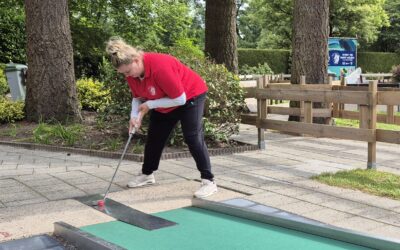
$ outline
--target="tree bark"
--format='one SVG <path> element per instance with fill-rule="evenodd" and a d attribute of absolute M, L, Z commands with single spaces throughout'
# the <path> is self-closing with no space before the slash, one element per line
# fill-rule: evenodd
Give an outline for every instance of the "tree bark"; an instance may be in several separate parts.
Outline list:
<path fill-rule="evenodd" d="M 27 60 L 28 66 L 25 107 L 26 111 L 27 119 L 31 121 L 47 121 L 72 122 L 81 121 L 81 117 L 78 105 L 74 72 L 72 41 L 69 22 L 69 16 L 67 0 L 25 0 L 26 25 L 27 39 Z"/>
<path fill-rule="evenodd" d="M 237 37 L 236 30 L 236 19 L 237 9 L 235 0 L 206 0 L 205 23 L 205 51 L 216 63 L 223 64 L 228 68 L 226 69 L 238 74 Z"/>
<path fill-rule="evenodd" d="M 299 84 L 301 75 L 306 75 L 306 83 L 317 84 L 328 84 L 328 74 L 327 70 L 328 64 L 328 48 L 329 26 L 329 0 L 294 0 L 293 17 L 292 53 L 291 84 Z M 314 118 L 314 122 L 321 123 L 325 123 L 330 119 L 318 118 Z M 291 102 L 290 107 L 299 107 L 299 102 Z M 314 103 L 314 107 L 323 107 L 327 105 L 319 103 Z M 299 120 L 299 118 L 291 116 L 288 120 Z"/>

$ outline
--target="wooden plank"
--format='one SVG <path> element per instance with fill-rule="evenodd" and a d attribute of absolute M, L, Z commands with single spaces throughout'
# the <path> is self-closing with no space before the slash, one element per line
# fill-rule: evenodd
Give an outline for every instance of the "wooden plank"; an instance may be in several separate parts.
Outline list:
<path fill-rule="evenodd" d="M 256 114 L 241 114 L 241 123 L 244 124 L 252 125 L 256 126 L 257 116 Z"/>
<path fill-rule="evenodd" d="M 379 91 L 377 95 L 377 104 L 386 105 L 400 105 L 400 92 L 393 92 L 383 91 Z"/>
<path fill-rule="evenodd" d="M 360 105 L 360 112 L 356 112 L 359 114 L 359 127 L 363 129 L 368 129 L 369 127 L 369 107 L 366 105 Z"/>
<path fill-rule="evenodd" d="M 304 122 L 308 123 L 312 123 L 313 119 L 313 113 L 312 102 L 310 102 L 306 101 L 305 103 L 304 101 Z"/>
<path fill-rule="evenodd" d="M 378 82 L 377 81 L 373 81 L 373 82 L 369 84 L 369 88 L 371 103 L 372 104 L 368 106 L 368 129 L 373 129 L 371 130 L 376 131 L 377 113 L 377 86 Z M 374 141 L 369 141 L 368 144 L 368 159 L 367 168 L 372 169 L 376 168 L 376 133 L 375 136 Z"/>
<path fill-rule="evenodd" d="M 344 110 L 343 112 L 342 110 L 342 115 L 340 117 L 338 116 L 333 116 L 334 118 L 341 118 L 346 119 L 359 120 L 359 115 L 360 115 L 358 111 L 350 111 Z M 386 123 L 387 117 L 387 115 L 383 114 L 377 114 L 377 122 L 380 123 Z M 394 116 L 394 119 L 393 124 L 400 125 L 400 116 Z"/>
<path fill-rule="evenodd" d="M 299 86 L 305 86 L 306 84 L 306 77 L 305 75 L 301 75 L 300 78 L 300 82 Z M 300 102 L 300 106 L 301 112 L 305 113 L 304 112 L 304 101 L 302 101 Z M 304 117 L 300 117 L 299 119 L 301 123 L 302 122 L 304 121 Z"/>
<path fill-rule="evenodd" d="M 305 116 L 304 115 L 300 108 L 280 107 L 268 106 L 268 113 L 275 114 L 284 115 L 303 116 Z M 313 109 L 313 116 L 316 117 L 331 117 L 331 113 L 332 113 L 330 109 Z"/>
<path fill-rule="evenodd" d="M 387 117 L 386 122 L 386 123 L 391 124 L 395 123 L 394 122 L 394 106 L 392 105 L 387 105 L 387 112 L 386 119 Z"/>
<path fill-rule="evenodd" d="M 360 141 L 375 141 L 375 135 L 374 130 L 368 129 L 351 128 L 343 127 L 336 127 L 328 125 L 318 124 L 310 124 L 297 122 L 273 120 L 269 119 L 263 120 L 257 120 L 258 126 L 268 129 L 301 134 L 306 134 L 318 137 L 323 137 L 344 139 Z"/>
<path fill-rule="evenodd" d="M 327 103 L 332 102 L 337 103 L 360 104 L 369 104 L 370 100 L 368 92 L 362 91 L 349 91 L 311 90 L 299 90 L 295 91 L 291 90 L 267 89 L 257 89 L 256 98 L 265 99 L 274 99 L 285 100 L 300 101 L 323 102 Z"/>
<path fill-rule="evenodd" d="M 377 114 L 377 122 L 380 123 L 387 123 L 387 115 L 383 114 Z M 399 125 L 400 125 L 400 116 L 393 116 L 393 122 L 390 124 Z"/>
<path fill-rule="evenodd" d="M 257 119 L 266 119 L 267 113 L 267 100 L 264 98 L 257 98 Z M 265 149 L 265 132 L 264 128 L 261 128 L 257 126 L 258 130 L 258 145 L 261 150 Z M 263 76 L 265 77 L 260 77 L 257 81 L 257 89 L 264 89 L 264 86 L 268 85 L 269 81 L 269 76 Z"/>
<path fill-rule="evenodd" d="M 245 98 L 256 98 L 256 89 L 258 88 L 254 87 L 244 87 L 243 89 L 245 93 L 245 95 L 244 93 Z"/>
<path fill-rule="evenodd" d="M 386 130 L 377 129 L 376 132 L 376 140 L 382 142 L 398 144 L 400 144 L 400 131 L 396 131 Z"/>
<path fill-rule="evenodd" d="M 341 116 L 339 118 L 347 119 L 358 120 L 360 115 L 358 111 L 350 111 L 344 110 L 341 112 Z"/>
<path fill-rule="evenodd" d="M 332 88 L 330 85 L 326 84 L 308 84 L 304 85 L 296 84 L 286 84 L 279 83 L 275 84 L 270 84 L 268 85 L 268 89 L 274 89 L 291 90 L 295 91 L 300 90 L 331 90 Z"/>
<path fill-rule="evenodd" d="M 338 90 L 355 91 L 368 91 L 369 86 L 333 86 L 333 90 Z M 390 91 L 399 92 L 400 90 L 399 88 L 385 87 L 378 87 L 378 91 Z"/>

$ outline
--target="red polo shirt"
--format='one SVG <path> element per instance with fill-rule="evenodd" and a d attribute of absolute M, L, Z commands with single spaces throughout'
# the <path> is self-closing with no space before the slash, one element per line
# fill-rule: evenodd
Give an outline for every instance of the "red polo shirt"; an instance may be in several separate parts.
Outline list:
<path fill-rule="evenodd" d="M 144 67 L 145 68 L 144 79 L 141 80 L 130 76 L 125 78 L 127 81 L 132 93 L 133 97 L 142 98 L 145 100 L 154 100 L 166 97 L 173 99 L 178 97 L 185 92 L 187 100 L 204 93 L 208 90 L 206 83 L 198 74 L 182 63 L 176 58 L 166 54 L 152 53 L 144 53 L 143 57 Z M 169 108 L 156 108 L 157 112 L 167 113 L 178 107 L 171 107 Z"/>

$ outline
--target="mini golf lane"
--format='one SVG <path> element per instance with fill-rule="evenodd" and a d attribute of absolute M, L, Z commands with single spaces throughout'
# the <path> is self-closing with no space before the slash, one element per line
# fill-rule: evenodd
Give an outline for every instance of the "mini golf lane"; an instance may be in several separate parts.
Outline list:
<path fill-rule="evenodd" d="M 178 225 L 153 231 L 148 231 L 122 222 L 116 221 L 82 227 L 81 230 L 92 234 L 98 237 L 127 249 L 219 249 L 280 249 L 306 249 L 310 250 L 315 249 L 321 250 L 336 249 L 372 249 L 337 240 L 327 238 L 264 223 L 237 217 L 196 207 L 188 207 L 157 213 L 156 215 L 165 219 L 178 223 Z"/>

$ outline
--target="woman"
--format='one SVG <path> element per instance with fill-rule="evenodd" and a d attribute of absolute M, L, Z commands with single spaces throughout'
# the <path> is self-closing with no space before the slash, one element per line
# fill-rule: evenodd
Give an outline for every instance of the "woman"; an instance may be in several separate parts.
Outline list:
<path fill-rule="evenodd" d="M 133 96 L 131 116 L 129 127 L 130 132 L 134 127 L 140 127 L 142 117 L 150 111 L 150 121 L 144 155 L 144 161 L 142 167 L 142 172 L 126 185 L 130 187 L 137 187 L 155 183 L 154 173 L 158 168 L 163 149 L 168 138 L 176 123 L 180 121 L 185 140 L 200 172 L 202 181 L 200 189 L 194 193 L 194 197 L 203 198 L 217 192 L 217 186 L 214 181 L 214 176 L 211 171 L 211 166 L 202 128 L 202 119 L 207 89 L 207 85 L 201 77 L 174 57 L 164 54 L 143 52 L 127 44 L 121 38 L 112 38 L 108 41 L 106 49 L 112 64 L 118 72 L 124 74 Z"/>

